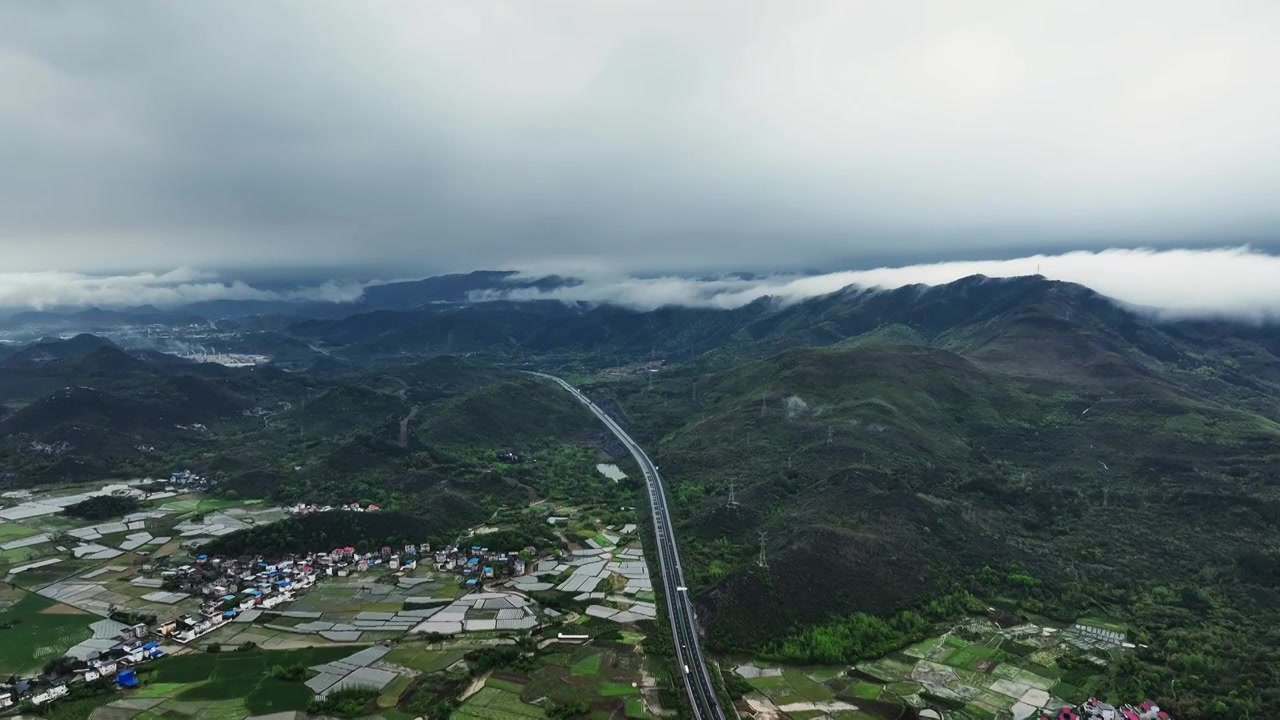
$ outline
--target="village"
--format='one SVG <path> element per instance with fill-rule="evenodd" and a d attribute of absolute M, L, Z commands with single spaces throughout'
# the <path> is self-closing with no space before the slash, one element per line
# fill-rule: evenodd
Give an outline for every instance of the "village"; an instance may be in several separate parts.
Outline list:
<path fill-rule="evenodd" d="M 319 698 L 353 684 L 395 695 L 415 672 L 460 660 L 468 648 L 487 647 L 538 631 L 546 641 L 587 647 L 569 656 L 572 668 L 603 625 L 617 625 L 634 642 L 636 624 L 657 618 L 656 598 L 635 522 L 603 523 L 578 507 L 548 506 L 512 509 L 441 547 L 425 542 L 358 548 L 356 542 L 285 555 L 224 555 L 206 551 L 211 540 L 242 529 L 319 513 L 380 512 L 378 506 L 358 503 L 274 508 L 257 501 L 228 501 L 212 496 L 216 481 L 181 470 L 164 483 L 113 485 L 74 494 L 24 494 L 0 511 L 0 558 L 7 566 L 8 596 L 0 592 L 0 662 L 5 661 L 4 628 L 12 623 L 55 625 L 10 658 L 11 679 L 0 686 L 0 712 L 72 701 L 81 687 L 133 689 L 147 682 L 149 665 L 162 659 L 251 650 L 261 653 L 318 652 L 305 690 Z M 932 708 L 928 697 L 949 698 L 977 711 L 1009 713 L 1012 720 L 1167 720 L 1168 715 L 1149 702 L 1114 706 L 1093 699 L 1075 706 L 1070 686 L 1034 674 L 1038 666 L 994 649 L 1019 644 L 1039 648 L 1031 657 L 1051 666 L 1055 652 L 1084 652 L 1100 658 L 1132 647 L 1122 627 L 1093 622 L 1055 629 L 1030 625 L 1006 628 L 971 620 L 962 642 L 956 633 L 904 650 L 914 667 L 886 658 L 857 667 L 861 681 L 842 680 L 843 672 L 743 667 L 737 670 L 758 692 L 739 702 L 738 714 L 807 720 L 816 713 L 838 718 L 862 717 L 863 700 L 918 708 L 921 718 L 974 717 Z M 76 523 L 58 512 L 70 503 L 105 492 L 144 498 L 147 508 L 110 522 Z M 495 550 L 487 543 L 512 522 L 545 528 L 538 536 L 556 539 Z M 644 717 L 643 706 L 626 695 L 630 717 Z M 620 667 L 636 667 L 622 655 L 604 651 Z M 344 652 L 357 660 L 320 662 Z M 39 601 L 36 616 L 19 612 Z M 539 687 L 536 673 L 520 681 Z M 181 690 L 169 701 L 181 708 Z M 607 691 L 625 692 L 616 682 Z"/>
<path fill-rule="evenodd" d="M 174 655 L 240 648 L 338 647 L 350 643 L 388 643 L 401 638 L 488 637 L 609 617 L 619 625 L 653 618 L 657 612 L 634 524 L 580 527 L 594 538 L 577 551 L 560 542 L 495 551 L 484 542 L 490 526 L 439 548 L 428 542 L 360 549 L 353 544 L 281 556 L 226 556 L 203 551 L 211 538 L 288 517 L 328 512 L 378 512 L 377 505 L 298 506 L 274 509 L 256 501 L 222 501 L 207 494 L 217 482 L 188 471 L 177 471 L 167 482 L 145 481 L 71 494 L 25 494 L 7 499 L 18 504 L 0 510 L 0 558 L 7 567 L 8 599 L 0 598 L 0 622 L 49 624 L 54 617 L 66 627 L 47 629 L 29 650 L 41 664 L 38 672 L 16 672 L 0 688 L 0 708 L 37 707 L 75 696 L 77 686 L 135 688 L 146 664 Z M 109 522 L 75 523 L 59 510 L 102 493 L 146 499 L 146 509 Z M 530 593 L 552 589 L 588 604 L 587 613 L 561 612 L 530 600 Z M 549 528 L 564 524 L 576 510 L 546 507 L 531 517 Z M 566 627 L 552 636 L 569 644 L 586 642 L 592 634 Z M 333 688 L 322 687 L 323 674 L 307 684 L 318 696 Z M 7 668 L 12 671 L 32 665 L 18 654 Z M 20 608 L 41 605 L 35 616 L 21 613 Z M 395 675 L 375 676 L 389 684 Z"/>

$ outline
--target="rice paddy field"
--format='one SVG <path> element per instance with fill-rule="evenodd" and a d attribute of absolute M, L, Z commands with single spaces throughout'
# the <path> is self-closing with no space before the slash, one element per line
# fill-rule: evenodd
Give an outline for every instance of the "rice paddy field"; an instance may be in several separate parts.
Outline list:
<path fill-rule="evenodd" d="M 1042 709 L 1083 701 L 1072 677 L 1054 664 L 1057 657 L 1084 652 L 1081 647 L 1069 644 L 1066 634 L 1042 633 L 1039 627 L 1030 633 L 1005 631 L 980 620 L 962 634 L 948 633 L 852 668 L 777 668 L 747 664 L 736 669 L 753 688 L 792 720 L 807 720 L 825 714 L 836 720 L 864 720 L 899 717 L 905 707 L 941 707 L 955 720 L 1001 716 L 1028 716 Z"/>

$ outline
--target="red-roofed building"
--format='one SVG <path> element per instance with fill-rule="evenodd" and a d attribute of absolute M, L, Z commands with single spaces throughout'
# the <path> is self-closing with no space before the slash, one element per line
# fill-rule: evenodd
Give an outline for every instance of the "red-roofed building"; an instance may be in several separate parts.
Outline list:
<path fill-rule="evenodd" d="M 1079 720 L 1079 717 L 1073 708 L 1066 706 L 1064 706 L 1057 715 L 1057 720 Z"/>

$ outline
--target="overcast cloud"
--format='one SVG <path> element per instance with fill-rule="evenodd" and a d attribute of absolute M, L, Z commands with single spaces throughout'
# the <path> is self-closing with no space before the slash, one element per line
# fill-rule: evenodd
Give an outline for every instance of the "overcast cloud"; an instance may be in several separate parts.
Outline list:
<path fill-rule="evenodd" d="M 0 269 L 13 272 L 112 272 L 199 268 L 358 267 L 383 276 L 542 264 L 583 264 L 632 271 L 825 269 L 984 256 L 1021 256 L 1043 249 L 1269 243 L 1280 221 L 1280 4 L 1273 2 L 851 2 L 425 0 L 421 2 L 278 1 L 128 2 L 17 0 L 0 4 Z"/>

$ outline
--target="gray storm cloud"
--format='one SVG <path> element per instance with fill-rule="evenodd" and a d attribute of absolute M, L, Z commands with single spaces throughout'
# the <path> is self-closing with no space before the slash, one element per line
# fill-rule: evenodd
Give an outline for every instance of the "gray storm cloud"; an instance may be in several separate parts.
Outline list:
<path fill-rule="evenodd" d="M 1272 2 L 972 3 L 726 2 L 526 2 L 495 0 L 353 3 L 331 0 L 108 3 L 72 0 L 0 4 L 0 271 L 128 272 L 174 268 L 347 267 L 399 275 L 545 262 L 594 264 L 641 272 L 823 268 L 1118 246 L 1222 245 L 1273 240 L 1280 216 L 1280 44 L 1280 5 Z"/>

